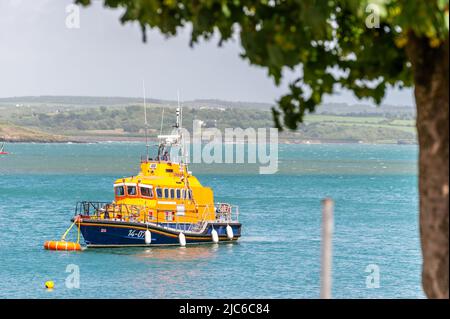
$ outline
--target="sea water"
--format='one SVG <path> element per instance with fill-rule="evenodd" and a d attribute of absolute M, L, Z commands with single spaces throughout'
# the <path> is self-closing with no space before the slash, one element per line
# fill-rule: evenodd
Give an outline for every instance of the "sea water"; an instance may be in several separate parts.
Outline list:
<path fill-rule="evenodd" d="M 232 203 L 239 206 L 242 225 L 242 237 L 237 244 L 203 245 L 185 247 L 90 249 L 81 252 L 57 252 L 43 250 L 44 240 L 59 239 L 69 225 L 76 202 L 82 200 L 113 200 L 112 184 L 116 178 L 137 174 L 140 156 L 145 147 L 138 143 L 103 143 L 99 144 L 8 144 L 9 155 L 0 157 L 0 298 L 315 298 L 319 296 L 320 282 L 321 200 L 330 196 L 335 202 L 335 224 L 333 240 L 333 298 L 424 298 L 421 286 L 421 255 L 418 226 L 417 145 L 367 145 L 361 144 L 279 145 L 279 172 L 271 175 L 259 175 L 257 165 L 196 164 L 189 167 L 203 184 L 214 188 L 216 201 Z M 44 289 L 44 282 L 53 279 L 56 287 L 51 291 Z M 72 280 L 79 273 L 79 289 Z M 75 240 L 76 231 L 69 236 Z"/>

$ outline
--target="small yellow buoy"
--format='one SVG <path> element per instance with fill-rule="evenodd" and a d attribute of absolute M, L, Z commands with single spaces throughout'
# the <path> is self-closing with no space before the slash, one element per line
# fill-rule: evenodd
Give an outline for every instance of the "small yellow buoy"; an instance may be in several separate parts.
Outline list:
<path fill-rule="evenodd" d="M 46 281 L 45 284 L 45 288 L 49 289 L 53 289 L 54 287 L 54 282 L 52 281 Z"/>

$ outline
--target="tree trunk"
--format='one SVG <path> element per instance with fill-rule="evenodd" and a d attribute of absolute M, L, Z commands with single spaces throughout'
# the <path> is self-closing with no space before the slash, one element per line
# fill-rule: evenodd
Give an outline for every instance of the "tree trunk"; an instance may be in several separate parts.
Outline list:
<path fill-rule="evenodd" d="M 422 283 L 424 291 L 429 298 L 449 298 L 449 94 L 448 90 L 449 82 L 449 44 L 448 39 L 438 47 L 432 48 L 429 44 L 429 39 L 423 38 L 410 34 L 406 50 L 413 67 L 415 88 L 415 97 L 417 108 L 417 125 L 419 148 L 419 178 L 420 210 L 420 231 L 423 260 L 422 275 Z"/>

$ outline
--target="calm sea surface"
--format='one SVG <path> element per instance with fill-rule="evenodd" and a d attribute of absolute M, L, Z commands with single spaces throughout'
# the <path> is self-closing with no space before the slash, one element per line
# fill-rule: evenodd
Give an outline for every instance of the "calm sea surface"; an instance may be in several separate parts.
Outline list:
<path fill-rule="evenodd" d="M 75 204 L 79 200 L 113 200 L 112 184 L 116 178 L 136 174 L 143 145 L 135 143 L 106 143 L 102 144 L 8 144 L 8 150 L 12 154 L 0 158 L 0 298 L 284 298 L 315 298 L 319 297 L 321 199 L 330 195 L 335 201 L 335 221 L 333 275 L 333 296 L 339 298 L 423 298 L 420 280 L 421 258 L 418 230 L 417 147 L 402 145 L 279 145 L 279 173 L 272 175 L 259 175 L 257 165 L 192 165 L 191 168 L 203 184 L 214 188 L 216 201 L 229 202 L 240 206 L 243 235 L 238 244 L 206 245 L 183 248 L 88 249 L 82 252 L 56 252 L 43 250 L 44 240 L 58 239 L 69 225 Z M 72 263 L 80 267 L 80 289 L 66 289 L 66 267 Z M 367 288 L 368 265 L 376 265 L 380 272 L 380 288 Z M 55 281 L 55 289 L 50 292 L 42 288 L 46 279 Z"/>

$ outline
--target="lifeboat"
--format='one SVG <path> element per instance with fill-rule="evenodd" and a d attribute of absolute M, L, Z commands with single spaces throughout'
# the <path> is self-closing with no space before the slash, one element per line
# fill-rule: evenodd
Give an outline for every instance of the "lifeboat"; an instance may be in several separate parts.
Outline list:
<path fill-rule="evenodd" d="M 162 246 L 166 245 L 183 246 L 193 244 L 216 243 L 228 243 L 237 241 L 241 235 L 241 226 L 238 207 L 227 203 L 218 203 L 214 201 L 214 194 L 211 188 L 203 186 L 188 168 L 184 146 L 181 113 L 179 106 L 176 110 L 176 122 L 170 135 L 158 135 L 159 143 L 155 157 L 149 157 L 149 145 L 146 145 L 146 155 L 141 160 L 139 173 L 134 176 L 116 179 L 113 186 L 114 200 L 110 202 L 101 202 L 85 201 L 77 203 L 74 217 L 71 221 L 76 222 L 87 247 L 105 247 Z M 75 249 L 79 247 L 57 242 L 47 246 L 61 249 Z"/>

